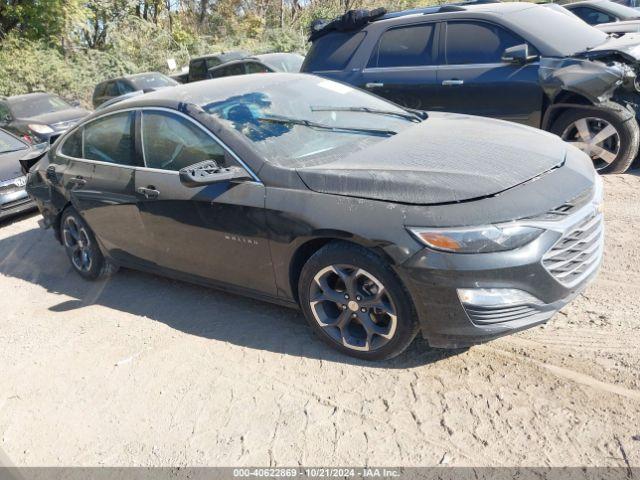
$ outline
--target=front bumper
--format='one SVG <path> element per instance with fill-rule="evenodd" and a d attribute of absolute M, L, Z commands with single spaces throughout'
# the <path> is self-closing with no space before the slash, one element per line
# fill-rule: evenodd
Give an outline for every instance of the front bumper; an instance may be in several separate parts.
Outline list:
<path fill-rule="evenodd" d="M 23 189 L 18 191 L 7 194 L 0 194 L 0 219 L 6 218 L 28 211 L 35 209 L 36 207 L 35 203 L 29 198 L 25 190 Z"/>
<path fill-rule="evenodd" d="M 506 252 L 473 254 L 456 254 L 424 249 L 405 262 L 398 270 L 414 301 L 424 336 L 432 347 L 445 348 L 462 348 L 481 343 L 544 323 L 582 292 L 597 273 L 604 249 L 604 228 L 599 206 L 592 202 L 560 220 L 531 220 L 528 225 L 546 228 L 543 234 L 525 247 Z M 518 289 L 536 298 L 531 302 L 503 305 L 464 305 L 459 298 L 458 289 Z"/>

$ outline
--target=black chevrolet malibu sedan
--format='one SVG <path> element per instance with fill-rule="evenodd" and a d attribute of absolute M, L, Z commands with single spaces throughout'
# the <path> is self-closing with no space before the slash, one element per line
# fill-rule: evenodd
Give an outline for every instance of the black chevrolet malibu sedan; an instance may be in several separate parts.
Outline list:
<path fill-rule="evenodd" d="M 516 124 L 452 114 L 428 114 L 405 109 L 346 85 L 310 75 L 274 73 L 205 81 L 126 100 L 89 117 L 58 140 L 47 157 L 29 175 L 28 190 L 79 274 L 91 280 L 111 273 L 121 264 L 301 308 L 318 336 L 341 351 L 365 359 L 388 359 L 406 349 L 419 331 L 433 347 L 464 347 L 543 323 L 586 287 L 600 265 L 603 246 L 600 182 L 587 155 L 550 134 Z"/>

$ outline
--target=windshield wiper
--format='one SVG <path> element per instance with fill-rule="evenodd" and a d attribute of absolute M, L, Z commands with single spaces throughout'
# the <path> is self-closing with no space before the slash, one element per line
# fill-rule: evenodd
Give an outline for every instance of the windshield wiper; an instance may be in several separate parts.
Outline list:
<path fill-rule="evenodd" d="M 304 119 L 300 119 L 282 116 L 271 116 L 267 117 L 260 117 L 256 119 L 259 121 L 284 124 L 302 125 L 307 127 L 343 133 L 353 133 L 386 136 L 392 136 L 398 133 L 392 130 L 368 128 L 350 127 L 341 127 L 328 125 Z"/>
<path fill-rule="evenodd" d="M 416 112 L 403 112 L 388 110 L 383 110 L 366 107 L 346 107 L 338 106 L 340 107 L 320 106 L 312 106 L 310 110 L 314 112 L 329 111 L 335 111 L 358 112 L 383 115 L 394 116 L 406 119 L 412 122 L 421 122 L 426 118 L 424 118 Z"/>

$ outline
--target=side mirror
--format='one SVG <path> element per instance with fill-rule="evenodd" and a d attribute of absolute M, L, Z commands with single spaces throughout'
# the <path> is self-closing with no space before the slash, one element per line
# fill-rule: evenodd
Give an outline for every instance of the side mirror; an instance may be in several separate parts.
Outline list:
<path fill-rule="evenodd" d="M 180 182 L 187 187 L 199 187 L 221 182 L 236 180 L 241 180 L 250 178 L 245 170 L 236 166 L 228 167 L 221 167 L 213 160 L 207 160 L 184 168 L 179 171 Z"/>
<path fill-rule="evenodd" d="M 11 122 L 12 121 L 12 117 L 10 114 L 6 114 L 0 119 L 0 123 L 6 124 Z"/>
<path fill-rule="evenodd" d="M 527 63 L 536 59 L 538 57 L 535 55 L 529 55 L 529 49 L 528 44 L 524 43 L 524 44 L 517 45 L 506 49 L 505 50 L 502 56 L 502 61 L 504 62 L 516 64 L 523 65 Z"/>

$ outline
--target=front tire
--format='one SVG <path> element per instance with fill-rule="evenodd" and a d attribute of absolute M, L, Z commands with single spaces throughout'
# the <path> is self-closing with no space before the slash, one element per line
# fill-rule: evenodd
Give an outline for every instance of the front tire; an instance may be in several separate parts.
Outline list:
<path fill-rule="evenodd" d="M 413 341 L 419 329 L 417 318 L 410 296 L 389 264 L 376 254 L 362 247 L 345 242 L 331 242 L 310 257 L 301 272 L 298 288 L 300 305 L 308 322 L 316 334 L 330 346 L 348 355 L 367 360 L 383 360 L 392 358 L 402 353 Z"/>
<path fill-rule="evenodd" d="M 624 107 L 614 102 L 607 102 L 601 107 L 594 107 L 569 109 L 562 113 L 551 125 L 550 131 L 558 135 L 564 140 L 573 144 L 588 155 L 594 163 L 594 167 L 600 173 L 623 173 L 629 168 L 638 153 L 640 134 L 640 129 L 636 120 Z"/>
<path fill-rule="evenodd" d="M 89 226 L 73 207 L 69 207 L 63 213 L 60 224 L 60 229 L 62 242 L 68 257 L 74 270 L 85 279 L 94 280 L 106 277 L 114 274 L 117 270 L 117 266 L 104 257 L 98 245 L 94 235 Z"/>

